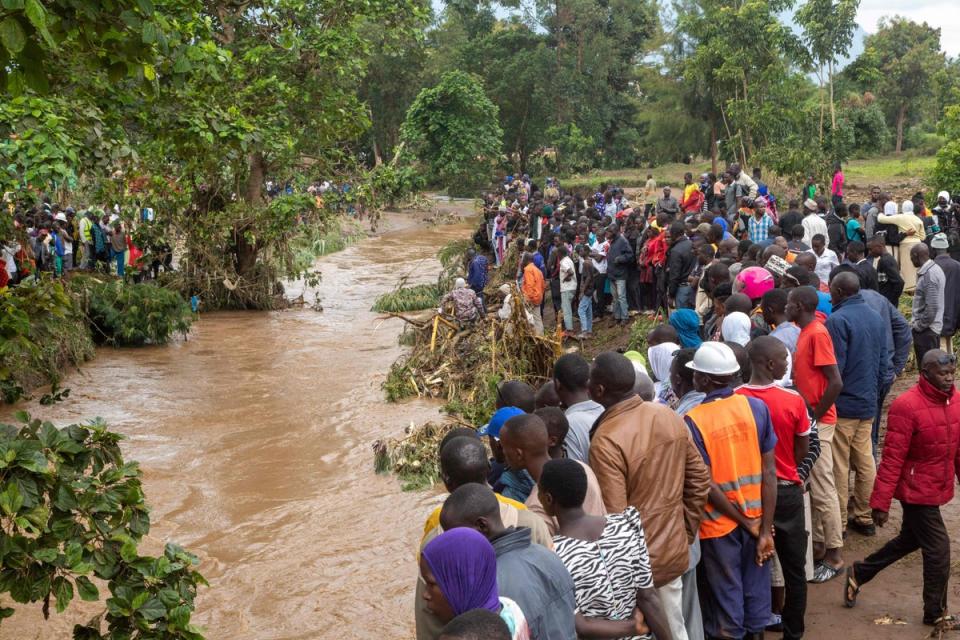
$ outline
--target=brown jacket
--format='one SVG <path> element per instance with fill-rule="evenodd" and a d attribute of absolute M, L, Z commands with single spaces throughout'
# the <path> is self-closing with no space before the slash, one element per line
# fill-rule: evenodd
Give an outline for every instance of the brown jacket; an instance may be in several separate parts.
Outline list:
<path fill-rule="evenodd" d="M 629 506 L 635 506 L 640 513 L 649 552 L 655 586 L 660 587 L 681 575 L 688 569 L 688 547 L 693 542 L 702 519 L 710 485 L 708 471 L 682 419 L 666 406 L 643 401 L 640 397 L 632 397 L 609 408 L 599 417 L 593 431 L 589 456 L 590 465 L 598 479 L 608 513 L 619 513 Z"/>

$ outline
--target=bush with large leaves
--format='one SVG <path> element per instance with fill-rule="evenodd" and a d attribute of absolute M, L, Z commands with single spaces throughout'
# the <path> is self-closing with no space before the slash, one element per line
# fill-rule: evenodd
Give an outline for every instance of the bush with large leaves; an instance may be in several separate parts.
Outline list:
<path fill-rule="evenodd" d="M 74 629 L 74 639 L 168 639 L 201 640 L 200 629 L 190 623 L 198 587 L 207 583 L 195 568 L 199 560 L 178 546 L 169 543 L 160 557 L 139 555 L 138 544 L 150 530 L 150 519 L 142 488 L 141 472 L 136 462 L 125 462 L 119 444 L 122 436 L 109 430 L 102 421 L 59 428 L 18 412 L 19 425 L 0 424 L 0 596 L 21 604 L 40 603 L 46 618 L 52 603 L 58 613 L 64 611 L 76 595 L 87 602 L 101 599 L 99 584 L 105 581 L 109 592 L 105 611 Z M 14 607 L 0 607 L 0 619 L 15 615 Z"/>

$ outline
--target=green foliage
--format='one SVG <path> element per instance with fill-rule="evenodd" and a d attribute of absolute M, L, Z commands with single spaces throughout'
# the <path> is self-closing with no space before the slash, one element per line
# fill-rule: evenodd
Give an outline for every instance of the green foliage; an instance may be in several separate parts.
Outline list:
<path fill-rule="evenodd" d="M 373 169 L 365 176 L 371 195 L 370 204 L 391 207 L 395 207 L 401 201 L 422 191 L 426 186 L 426 181 L 421 173 L 414 167 L 407 165 L 381 164 Z"/>
<path fill-rule="evenodd" d="M 547 135 L 556 152 L 555 168 L 560 172 L 576 173 L 590 168 L 595 164 L 596 144 L 594 140 L 583 133 L 577 125 L 572 123 L 567 125 L 558 125 L 548 129 Z"/>
<path fill-rule="evenodd" d="M 934 99 L 937 80 L 945 71 L 945 55 L 940 48 L 940 29 L 934 28 L 925 23 L 919 24 L 902 17 L 896 17 L 880 21 L 879 30 L 865 39 L 865 50 L 844 72 L 866 90 L 874 91 L 885 111 L 888 123 L 897 132 L 896 148 L 898 152 L 902 149 L 903 137 L 906 127 L 924 113 L 924 105 Z"/>
<path fill-rule="evenodd" d="M 372 310 L 376 312 L 400 312 L 415 311 L 436 308 L 439 304 L 441 293 L 436 284 L 422 284 L 402 287 L 381 295 L 375 300 Z"/>
<path fill-rule="evenodd" d="M 0 291 L 0 401 L 11 403 L 24 396 L 33 388 L 41 384 L 59 382 L 61 369 L 69 365 L 78 365 L 93 356 L 93 347 L 86 321 L 77 304 L 60 283 L 42 280 L 38 283 L 30 279 L 13 288 Z"/>
<path fill-rule="evenodd" d="M 941 132 L 948 140 L 936 154 L 936 162 L 929 175 L 928 183 L 933 191 L 946 190 L 952 194 L 960 193 L 960 103 L 947 107 L 944 119 L 941 124 Z"/>
<path fill-rule="evenodd" d="M 464 72 L 452 71 L 444 74 L 437 86 L 422 90 L 408 111 L 402 130 L 402 136 L 414 153 L 428 168 L 428 175 L 446 188 L 452 194 L 466 193 L 489 177 L 493 164 L 499 153 L 503 133 L 497 121 L 498 108 L 488 99 L 478 78 Z"/>
<path fill-rule="evenodd" d="M 100 590 L 91 578 L 106 581 L 110 595 L 105 602 L 106 610 L 85 624 L 74 627 L 74 638 L 121 640 L 126 639 L 202 640 L 200 629 L 190 623 L 198 586 L 208 584 L 195 569 L 198 559 L 175 544 L 167 544 L 160 557 L 141 556 L 137 545 L 150 530 L 150 518 L 142 488 L 142 473 L 136 462 L 125 462 L 119 444 L 122 436 L 109 430 L 102 421 L 59 428 L 19 412 L 20 425 L 0 424 L 0 592 L 19 604 L 42 602 L 45 617 L 52 602 L 61 614 L 76 596 L 85 601 L 100 601 Z M 7 608 L 3 617 L 15 614 L 15 609 Z"/>
<path fill-rule="evenodd" d="M 412 370 L 407 362 L 403 359 L 399 359 L 393 363 L 382 385 L 384 391 L 388 402 L 396 402 L 414 396 L 418 394 L 418 390 L 413 381 L 412 374 Z"/>
<path fill-rule="evenodd" d="M 76 276 L 70 280 L 70 288 L 79 295 L 83 309 L 89 320 L 94 339 L 99 342 L 117 346 L 141 346 L 147 344 L 166 344 L 176 332 L 186 336 L 192 322 L 191 308 L 180 295 L 174 291 L 154 284 L 139 284 L 125 283 L 120 280 L 101 280 L 94 276 Z"/>
<path fill-rule="evenodd" d="M 185 53 L 193 43 L 190 38 L 200 4 L 189 0 L 114 0 L 110 2 L 91 0 L 4 0 L 0 22 L 0 82 L 11 94 L 18 95 L 27 90 L 48 91 L 57 67 L 77 65 L 77 70 L 108 70 L 113 81 L 129 78 L 152 86 L 157 80 L 158 70 L 172 52 Z"/>
<path fill-rule="evenodd" d="M 841 116 L 848 121 L 853 128 L 854 138 L 855 153 L 863 155 L 879 153 L 889 148 L 891 139 L 890 131 L 886 123 L 882 109 L 874 102 L 867 104 L 850 106 L 842 110 Z"/>

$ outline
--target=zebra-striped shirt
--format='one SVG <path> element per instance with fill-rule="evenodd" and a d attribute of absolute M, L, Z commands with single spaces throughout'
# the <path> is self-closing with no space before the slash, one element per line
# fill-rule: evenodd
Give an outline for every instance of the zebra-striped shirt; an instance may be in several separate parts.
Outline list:
<path fill-rule="evenodd" d="M 574 580 L 576 594 L 577 612 L 587 617 L 595 617 L 613 620 L 625 620 L 631 618 L 636 607 L 638 589 L 653 588 L 653 580 L 648 551 L 639 514 L 635 507 L 630 506 L 623 513 L 606 515 L 606 525 L 599 539 L 595 541 L 587 541 L 560 535 L 554 536 L 555 551 L 561 559 Z M 628 636 L 631 640 L 652 637 L 646 636 Z"/>

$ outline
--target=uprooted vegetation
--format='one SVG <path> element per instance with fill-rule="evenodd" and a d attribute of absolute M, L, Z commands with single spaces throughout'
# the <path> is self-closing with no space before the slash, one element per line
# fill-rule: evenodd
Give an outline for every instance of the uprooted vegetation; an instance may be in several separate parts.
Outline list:
<path fill-rule="evenodd" d="M 405 437 L 379 441 L 375 446 L 377 471 L 398 473 L 408 489 L 428 486 L 436 480 L 436 446 L 453 423 L 477 425 L 486 421 L 494 410 L 498 383 L 505 380 L 522 380 L 536 387 L 551 377 L 554 362 L 562 354 L 562 340 L 556 335 L 537 336 L 528 321 L 522 305 L 512 305 L 512 316 L 505 321 L 490 315 L 486 321 L 462 328 L 445 316 L 431 312 L 414 315 L 395 314 L 409 323 L 405 335 L 413 344 L 410 352 L 394 363 L 383 385 L 388 400 L 393 402 L 414 396 L 445 399 L 444 410 L 449 416 L 447 424 L 429 423 L 420 427 L 408 428 Z M 504 295 L 495 289 L 487 294 L 488 305 L 498 306 Z M 513 284 L 512 295 L 520 295 Z"/>

